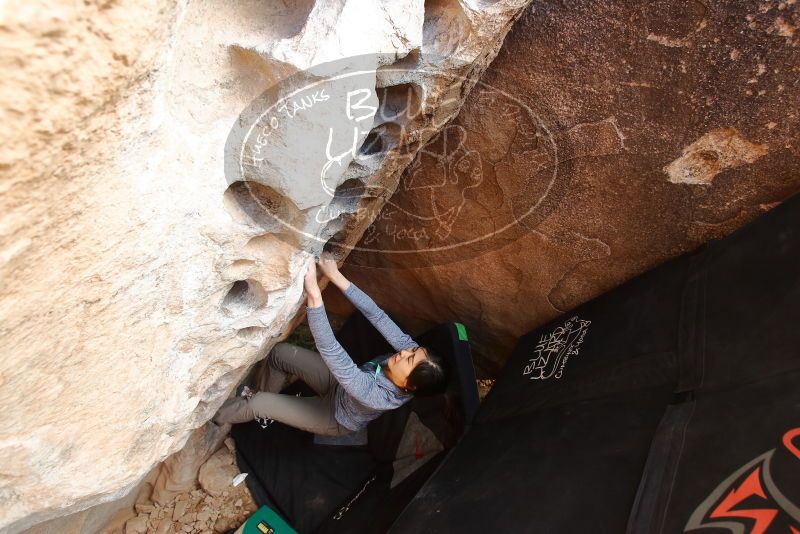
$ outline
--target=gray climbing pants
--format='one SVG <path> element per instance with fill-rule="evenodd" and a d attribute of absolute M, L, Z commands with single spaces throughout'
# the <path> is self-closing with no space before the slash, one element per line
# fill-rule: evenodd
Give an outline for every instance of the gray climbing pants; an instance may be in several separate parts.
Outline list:
<path fill-rule="evenodd" d="M 212 420 L 217 424 L 242 423 L 253 420 L 257 417 L 275 420 L 290 426 L 316 434 L 334 436 L 348 434 L 353 432 L 337 422 L 335 416 L 335 405 L 336 391 L 339 385 L 318 353 L 286 343 L 277 343 L 264 362 L 268 367 L 264 370 L 269 373 L 259 386 L 266 390 L 255 393 L 251 398 L 237 397 L 226 400 Z M 288 375 L 296 375 L 319 395 L 315 397 L 302 397 L 280 394 L 288 379 Z"/>

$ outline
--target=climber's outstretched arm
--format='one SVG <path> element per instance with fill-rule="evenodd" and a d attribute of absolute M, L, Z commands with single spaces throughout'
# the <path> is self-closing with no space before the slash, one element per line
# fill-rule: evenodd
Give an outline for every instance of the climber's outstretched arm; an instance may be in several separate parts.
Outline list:
<path fill-rule="evenodd" d="M 311 261 L 305 276 L 304 284 L 307 294 L 307 306 L 306 310 L 309 327 L 313 335 L 318 352 L 336 380 L 353 397 L 363 404 L 372 408 L 380 408 L 385 406 L 386 400 L 386 392 L 378 386 L 370 374 L 358 368 L 349 355 L 336 339 L 328 321 L 317 280 L 315 263 Z"/>
<path fill-rule="evenodd" d="M 319 260 L 320 269 L 329 279 L 372 324 L 382 335 L 396 351 L 419 346 L 411 337 L 401 330 L 397 324 L 364 292 L 341 274 L 334 258 L 329 253 L 323 253 Z"/>

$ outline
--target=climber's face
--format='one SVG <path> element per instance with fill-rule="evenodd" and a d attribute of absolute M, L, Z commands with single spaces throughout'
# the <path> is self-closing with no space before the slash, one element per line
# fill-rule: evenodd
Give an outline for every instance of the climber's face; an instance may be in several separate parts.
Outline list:
<path fill-rule="evenodd" d="M 387 360 L 386 364 L 389 369 L 389 373 L 396 384 L 403 388 L 407 387 L 407 383 L 408 377 L 416 366 L 427 359 L 427 355 L 426 350 L 422 347 L 414 347 L 412 348 L 404 349 L 394 354 Z"/>

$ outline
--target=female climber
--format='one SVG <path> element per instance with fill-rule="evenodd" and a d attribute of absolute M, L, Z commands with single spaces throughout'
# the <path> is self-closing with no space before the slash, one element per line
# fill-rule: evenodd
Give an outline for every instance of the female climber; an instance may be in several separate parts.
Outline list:
<path fill-rule="evenodd" d="M 278 343 L 267 357 L 269 375 L 265 381 L 265 391 L 244 393 L 225 402 L 213 419 L 217 424 L 240 423 L 258 418 L 277 421 L 315 434 L 335 436 L 358 431 L 382 413 L 400 407 L 414 396 L 435 393 L 444 386 L 445 374 L 442 358 L 429 348 L 420 346 L 399 328 L 374 301 L 341 274 L 333 257 L 324 252 L 318 261 L 320 269 L 343 293 L 386 339 L 396 352 L 380 356 L 358 367 L 335 338 L 327 318 L 317 278 L 315 262 L 311 260 L 303 282 L 307 295 L 307 320 L 319 353 L 285 343 Z M 317 397 L 301 397 L 279 394 L 287 381 L 287 375 L 296 375 L 317 393 Z"/>

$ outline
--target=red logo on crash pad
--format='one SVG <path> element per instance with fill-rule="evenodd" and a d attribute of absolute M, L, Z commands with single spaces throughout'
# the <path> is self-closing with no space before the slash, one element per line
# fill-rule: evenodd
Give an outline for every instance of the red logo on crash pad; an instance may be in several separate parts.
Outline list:
<path fill-rule="evenodd" d="M 734 534 L 800 534 L 800 451 L 800 428 L 795 428 L 785 433 L 779 446 L 759 456 L 740 468 L 718 486 L 691 516 L 685 528 L 685 532 L 711 528 L 715 533 L 724 528 Z"/>

